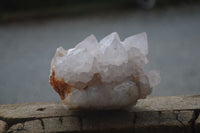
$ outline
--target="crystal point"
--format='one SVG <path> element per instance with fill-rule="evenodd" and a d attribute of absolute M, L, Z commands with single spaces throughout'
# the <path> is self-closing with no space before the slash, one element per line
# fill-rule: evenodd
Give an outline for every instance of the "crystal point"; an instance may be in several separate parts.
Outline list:
<path fill-rule="evenodd" d="M 138 34 L 137 34 L 129 37 L 124 40 L 124 46 L 126 49 L 127 50 L 133 47 L 136 48 L 138 48 L 142 54 L 147 55 L 148 53 L 148 48 L 147 37 L 146 32 Z"/>
<path fill-rule="evenodd" d="M 147 37 L 145 33 L 138 34 L 127 38 L 122 42 L 116 32 L 113 32 L 98 42 L 94 35 L 89 36 L 81 42 L 77 44 L 73 49 L 65 50 L 61 47 L 58 48 L 54 57 L 51 64 L 51 69 L 50 82 L 54 89 L 58 93 L 65 104 L 71 109 L 117 109 L 126 108 L 135 105 L 138 99 L 144 98 L 151 93 L 153 87 L 159 83 L 160 79 L 160 74 L 156 71 L 144 72 L 144 68 L 148 61 L 147 57 L 148 51 Z"/>

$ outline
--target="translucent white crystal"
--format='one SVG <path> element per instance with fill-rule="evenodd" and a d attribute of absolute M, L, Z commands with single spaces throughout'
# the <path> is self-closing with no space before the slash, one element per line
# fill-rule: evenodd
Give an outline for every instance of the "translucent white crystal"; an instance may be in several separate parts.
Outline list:
<path fill-rule="evenodd" d="M 109 88 L 109 86 L 101 86 L 103 87 L 92 86 L 90 87 L 86 90 L 73 89 L 71 93 L 67 96 L 64 102 L 72 108 L 77 109 L 75 108 L 89 109 L 87 108 L 94 109 L 116 109 L 129 106 L 136 103 L 137 99 L 139 94 L 138 89 L 133 81 L 127 81 L 118 85 L 112 89 Z"/>
<path fill-rule="evenodd" d="M 147 74 L 149 81 L 150 87 L 152 88 L 158 84 L 159 84 L 160 80 L 160 72 L 158 71 L 152 70 L 154 71 L 147 72 Z"/>
<path fill-rule="evenodd" d="M 131 48 L 134 47 L 134 48 L 138 48 L 142 54 L 147 55 L 148 53 L 148 47 L 147 36 L 145 32 L 143 33 L 137 34 L 129 37 L 124 40 L 124 46 L 127 51 Z"/>
<path fill-rule="evenodd" d="M 84 48 L 75 48 L 73 49 L 69 49 L 68 51 L 65 55 L 56 57 L 53 66 L 54 72 L 55 70 L 56 77 L 60 79 L 64 79 L 65 82 L 73 81 L 88 82 L 93 74 L 94 73 L 90 73 L 90 72 L 92 68 L 94 57 Z M 60 52 L 58 48 L 57 52 Z"/>
<path fill-rule="evenodd" d="M 147 37 L 146 33 L 138 34 L 127 38 L 122 42 L 120 39 L 118 34 L 115 32 L 110 34 L 98 42 L 94 35 L 88 37 L 78 44 L 73 48 L 66 51 L 61 47 L 58 48 L 54 57 L 51 64 L 51 73 L 55 72 L 55 76 L 52 84 L 56 84 L 53 82 L 63 81 L 68 85 L 65 85 L 72 88 L 67 93 L 63 91 L 65 97 L 63 101 L 71 108 L 98 109 L 116 109 L 123 108 L 134 105 L 139 98 L 144 98 L 151 93 L 153 87 L 159 83 L 160 79 L 159 72 L 156 71 L 144 72 L 144 67 L 148 62 L 147 58 L 148 50 Z M 63 84 L 59 85 L 54 85 L 55 90 L 64 90 L 70 88 L 63 88 Z"/>
<path fill-rule="evenodd" d="M 97 41 L 96 37 L 94 35 L 90 35 L 90 36 L 83 40 L 83 41 L 76 45 L 76 48 L 86 48 L 90 53 L 91 54 L 94 56 L 96 56 L 98 49 L 99 51 L 100 45 Z"/>
<path fill-rule="evenodd" d="M 127 74 L 124 70 L 123 68 L 127 69 L 124 67 L 120 67 L 124 64 L 128 63 L 128 55 L 119 38 L 118 34 L 114 32 L 115 33 L 110 34 L 100 41 L 101 47 L 100 46 L 99 56 L 97 57 L 97 61 L 99 69 L 98 71 L 101 75 L 102 81 L 105 82 L 117 81 L 124 78 L 124 77 L 128 77 L 125 75 Z M 111 74 L 112 72 L 112 76 Z"/>
<path fill-rule="evenodd" d="M 100 51 L 99 55 L 98 60 L 99 65 L 105 66 L 110 65 L 120 66 L 121 64 L 129 62 L 128 61 L 128 55 L 125 49 L 121 43 L 119 39 L 119 37 L 117 33 L 113 33 L 107 36 L 103 39 L 100 41 L 101 47 L 100 46 Z"/>

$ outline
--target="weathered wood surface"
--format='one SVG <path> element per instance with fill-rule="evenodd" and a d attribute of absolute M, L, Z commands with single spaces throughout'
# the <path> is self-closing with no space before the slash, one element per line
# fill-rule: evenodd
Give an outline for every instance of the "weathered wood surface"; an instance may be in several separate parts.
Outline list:
<path fill-rule="evenodd" d="M 60 102 L 36 103 L 14 104 L 0 105 L 0 133 L 5 131 L 10 132 L 89 132 L 124 132 L 147 133 L 145 132 L 152 133 L 161 132 L 172 133 L 176 132 L 184 133 L 188 132 L 195 133 L 200 133 L 200 119 L 199 115 L 200 111 L 200 95 L 193 95 L 191 96 L 178 96 L 160 97 L 156 97 L 139 100 L 136 106 L 128 111 L 117 110 L 103 111 L 76 111 L 70 110 Z"/>

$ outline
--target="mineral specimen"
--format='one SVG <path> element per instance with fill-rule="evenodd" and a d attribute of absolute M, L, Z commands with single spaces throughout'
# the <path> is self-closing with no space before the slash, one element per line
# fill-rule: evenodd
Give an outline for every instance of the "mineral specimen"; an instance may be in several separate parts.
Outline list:
<path fill-rule="evenodd" d="M 66 50 L 61 47 L 58 48 L 54 57 L 51 64 L 51 68 L 50 83 L 66 105 L 71 109 L 117 109 L 126 108 L 136 104 L 137 100 L 141 98 L 144 98 L 151 93 L 153 87 L 159 83 L 160 79 L 159 72 L 156 71 L 144 72 L 144 67 L 148 62 L 147 58 L 148 50 L 147 36 L 146 33 L 143 33 L 128 37 L 124 41 L 120 41 L 119 35 L 115 32 L 103 38 L 99 43 L 93 34 L 91 35 L 71 49 Z"/>

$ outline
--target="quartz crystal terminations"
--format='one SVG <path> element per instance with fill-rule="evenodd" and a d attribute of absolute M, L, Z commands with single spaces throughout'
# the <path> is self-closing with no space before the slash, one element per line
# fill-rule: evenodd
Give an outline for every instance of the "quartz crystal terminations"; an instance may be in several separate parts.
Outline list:
<path fill-rule="evenodd" d="M 103 38 L 99 43 L 93 34 L 91 35 L 71 49 L 66 50 L 61 47 L 57 48 L 56 54 L 52 60 L 51 65 L 50 83 L 66 105 L 67 105 L 69 109 L 123 109 L 135 105 L 138 99 L 144 98 L 151 93 L 153 87 L 159 83 L 160 79 L 159 72 L 156 71 L 144 72 L 144 67 L 148 62 L 147 58 L 148 50 L 147 36 L 146 33 L 137 34 L 129 37 L 122 41 L 120 39 L 117 33 L 115 32 Z"/>

